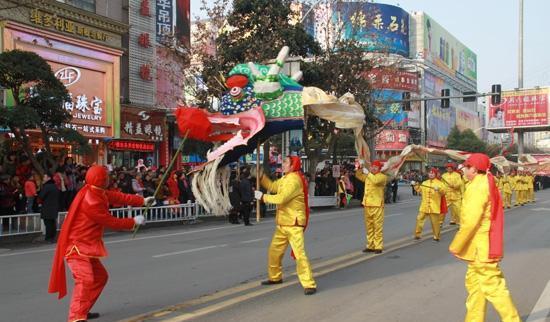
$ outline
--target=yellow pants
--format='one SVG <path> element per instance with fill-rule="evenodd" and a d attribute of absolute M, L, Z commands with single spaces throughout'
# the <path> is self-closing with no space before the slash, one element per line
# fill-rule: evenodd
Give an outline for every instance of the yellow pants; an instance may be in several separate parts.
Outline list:
<path fill-rule="evenodd" d="M 505 208 L 509 208 L 511 207 L 511 203 L 512 195 L 511 193 L 503 193 L 503 205 Z"/>
<path fill-rule="evenodd" d="M 311 267 L 305 251 L 304 242 L 304 234 L 303 227 L 295 226 L 281 226 L 277 225 L 269 248 L 268 257 L 268 279 L 274 281 L 278 281 L 282 279 L 282 259 L 289 243 L 290 244 L 296 258 L 296 266 L 297 274 L 301 284 L 305 288 L 316 288 L 316 284 L 313 278 Z"/>
<path fill-rule="evenodd" d="M 434 239 L 439 239 L 440 237 L 440 221 L 441 215 L 438 213 L 431 213 L 419 212 L 416 220 L 415 237 L 421 237 L 423 229 L 425 218 L 427 216 L 429 216 L 431 221 L 433 236 Z"/>
<path fill-rule="evenodd" d="M 529 188 L 527 191 L 528 197 L 528 201 L 530 202 L 534 202 L 535 200 L 534 188 Z"/>
<path fill-rule="evenodd" d="M 457 225 L 460 221 L 460 212 L 462 201 L 460 200 L 455 200 L 451 201 L 447 200 L 448 204 L 447 204 L 450 217 L 450 223 L 457 223 Z M 439 220 L 439 224 L 441 225 L 443 224 L 445 219 L 445 215 L 441 213 Z"/>
<path fill-rule="evenodd" d="M 364 220 L 366 235 L 366 248 L 376 250 L 383 250 L 383 235 L 384 213 L 384 207 L 364 207 Z"/>
<path fill-rule="evenodd" d="M 465 280 L 465 284 L 468 294 L 466 302 L 467 314 L 466 312 L 465 322 L 483 322 L 485 318 L 487 300 L 492 303 L 502 322 L 511 322 L 522 321 L 513 302 L 509 291 L 507 288 L 505 280 L 498 263 L 487 263 L 469 262 Z"/>

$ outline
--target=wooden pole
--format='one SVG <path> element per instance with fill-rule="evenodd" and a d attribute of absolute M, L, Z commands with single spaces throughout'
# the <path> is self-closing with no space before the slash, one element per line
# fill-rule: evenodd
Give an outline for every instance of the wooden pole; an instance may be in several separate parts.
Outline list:
<path fill-rule="evenodd" d="M 189 130 L 187 130 L 177 150 L 171 160 L 167 169 L 161 178 L 161 179 L 153 195 L 156 199 L 156 197 L 160 190 L 163 186 L 166 179 L 171 171 L 171 170 L 174 165 L 177 158 L 181 152 L 185 142 L 189 133 Z M 133 237 L 134 239 L 139 229 L 139 225 L 136 225 L 133 232 Z M 146 215 L 148 211 L 151 206 L 147 204 L 143 212 Z"/>
<path fill-rule="evenodd" d="M 260 150 L 260 143 L 258 139 L 256 154 L 257 154 L 256 159 L 256 190 L 260 190 L 260 156 L 259 158 Z M 260 207 L 261 201 L 257 199 L 256 204 L 256 222 L 259 223 L 260 221 Z"/>

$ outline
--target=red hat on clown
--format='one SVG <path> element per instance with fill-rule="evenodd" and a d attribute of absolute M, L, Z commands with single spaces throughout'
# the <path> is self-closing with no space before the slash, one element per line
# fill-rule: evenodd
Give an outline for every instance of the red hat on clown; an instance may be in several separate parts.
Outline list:
<path fill-rule="evenodd" d="M 478 170 L 483 171 L 487 171 L 491 168 L 490 158 L 486 155 L 482 153 L 472 153 L 468 159 L 463 163 L 464 167 L 474 167 Z"/>

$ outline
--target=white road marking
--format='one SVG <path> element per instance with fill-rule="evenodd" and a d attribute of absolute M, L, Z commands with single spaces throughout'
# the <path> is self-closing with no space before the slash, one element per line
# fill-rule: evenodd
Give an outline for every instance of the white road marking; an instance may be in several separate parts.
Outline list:
<path fill-rule="evenodd" d="M 550 212 L 550 208 L 533 208 L 529 210 L 533 211 L 545 211 Z"/>
<path fill-rule="evenodd" d="M 265 240 L 268 238 L 258 238 L 260 239 L 256 239 L 244 241 L 238 242 L 241 244 L 253 243 L 256 242 Z"/>
<path fill-rule="evenodd" d="M 398 213 L 396 214 L 391 214 L 384 217 L 386 218 L 395 217 L 397 216 L 401 216 L 405 214 L 401 213 Z"/>
<path fill-rule="evenodd" d="M 550 313 L 550 280 L 546 286 L 534 307 L 529 315 L 528 319 L 524 322 L 545 322 Z"/>
<path fill-rule="evenodd" d="M 222 244 L 220 245 L 216 245 L 203 247 L 192 249 L 182 251 L 167 253 L 155 255 L 151 256 L 154 258 L 158 258 L 170 256 L 183 254 L 195 252 L 209 249 L 225 247 L 229 245 L 227 244 Z"/>

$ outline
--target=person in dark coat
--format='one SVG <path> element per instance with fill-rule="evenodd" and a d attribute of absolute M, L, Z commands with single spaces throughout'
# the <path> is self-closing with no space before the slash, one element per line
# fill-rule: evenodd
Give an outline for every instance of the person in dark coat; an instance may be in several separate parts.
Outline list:
<path fill-rule="evenodd" d="M 397 201 L 398 183 L 398 182 L 397 178 L 395 178 L 391 181 L 391 185 L 392 199 L 393 203 L 396 203 Z"/>
<path fill-rule="evenodd" d="M 38 193 L 38 198 L 42 201 L 41 218 L 43 219 L 46 230 L 45 239 L 46 242 L 55 243 L 55 239 L 57 230 L 57 222 L 58 214 L 60 206 L 60 198 L 61 192 L 57 187 L 50 173 L 45 173 L 43 179 L 44 184 L 39 194 Z"/>
<path fill-rule="evenodd" d="M 229 222 L 232 224 L 239 224 L 238 216 L 241 209 L 241 200 L 239 192 L 239 182 L 234 174 L 233 174 L 230 179 L 229 197 L 232 208 L 229 214 Z"/>
<path fill-rule="evenodd" d="M 254 191 L 252 185 L 250 181 L 250 171 L 248 168 L 244 168 L 241 172 L 240 176 L 239 189 L 239 193 L 241 201 L 241 206 L 240 213 L 243 219 L 244 225 L 248 226 L 252 225 L 249 220 L 252 209 L 252 202 L 254 199 Z"/>

